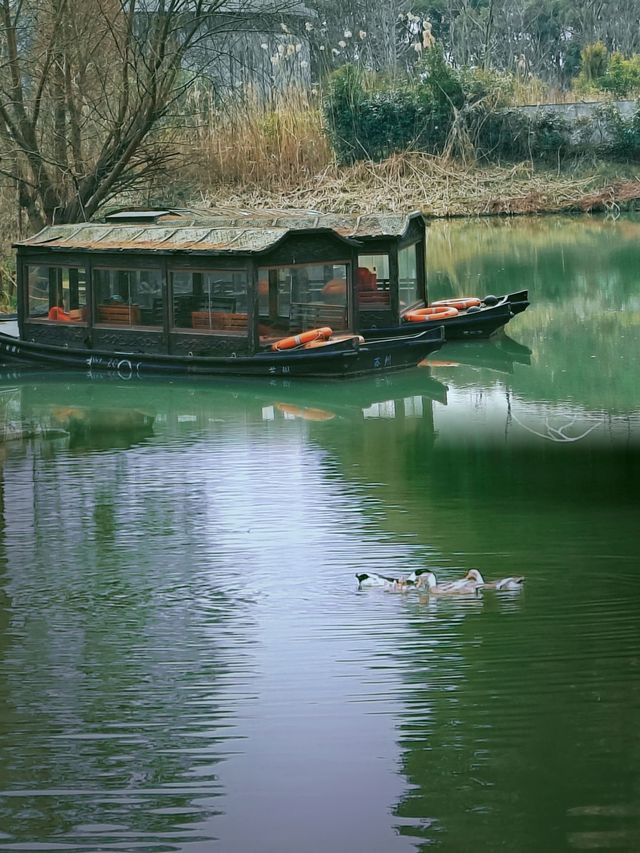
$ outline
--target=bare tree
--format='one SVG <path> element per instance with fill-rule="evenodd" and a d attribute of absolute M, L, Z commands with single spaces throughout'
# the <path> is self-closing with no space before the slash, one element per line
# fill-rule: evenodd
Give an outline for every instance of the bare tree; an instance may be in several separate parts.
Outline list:
<path fill-rule="evenodd" d="M 530 73 L 548 82 L 565 85 L 577 71 L 577 60 L 583 47 L 601 40 L 610 51 L 619 50 L 628 54 L 640 51 L 640 5 L 637 0 L 527 0 L 414 0 L 424 15 L 433 21 L 436 38 L 441 41 L 448 57 L 458 66 L 472 66 Z"/>
<path fill-rule="evenodd" d="M 213 38 L 231 27 L 223 8 L 224 0 L 0 0 L 0 173 L 16 184 L 19 203 L 33 228 L 54 222 L 68 222 L 88 219 L 117 194 L 141 184 L 167 167 L 174 155 L 167 132 L 186 101 L 184 96 L 195 79 L 216 59 Z"/>

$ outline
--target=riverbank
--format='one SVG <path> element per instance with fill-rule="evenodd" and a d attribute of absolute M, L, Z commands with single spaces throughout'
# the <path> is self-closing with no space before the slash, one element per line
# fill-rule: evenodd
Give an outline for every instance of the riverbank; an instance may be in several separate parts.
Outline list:
<path fill-rule="evenodd" d="M 380 163 L 362 161 L 348 167 L 329 165 L 321 173 L 308 176 L 292 184 L 282 181 L 279 186 L 260 182 L 223 184 L 210 187 L 192 202 L 197 206 L 255 208 L 299 208 L 348 213 L 421 209 L 427 216 L 440 217 L 617 211 L 640 208 L 640 166 L 594 162 L 557 170 L 524 163 L 504 167 L 467 165 L 420 153 L 405 153 L 395 155 Z"/>

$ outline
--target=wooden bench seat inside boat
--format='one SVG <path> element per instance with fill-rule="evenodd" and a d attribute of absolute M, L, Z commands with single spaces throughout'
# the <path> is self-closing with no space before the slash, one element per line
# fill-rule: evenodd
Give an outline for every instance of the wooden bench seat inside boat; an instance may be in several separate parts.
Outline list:
<path fill-rule="evenodd" d="M 246 313 L 236 313 L 216 311 L 192 311 L 191 316 L 193 329 L 207 329 L 224 330 L 236 332 L 247 332 L 248 328 L 248 317 Z"/>
<path fill-rule="evenodd" d="M 363 291 L 358 293 L 358 304 L 367 306 L 372 305 L 381 305 L 388 306 L 390 303 L 390 291 L 379 291 Z"/>
<path fill-rule="evenodd" d="M 104 304 L 97 307 L 98 316 L 97 319 L 98 323 L 113 325 L 136 325 L 140 323 L 140 309 L 138 305 Z"/>
<path fill-rule="evenodd" d="M 347 315 L 346 306 L 320 303 L 292 303 L 290 310 L 290 329 L 310 329 L 327 326 L 340 331 L 347 329 Z"/>

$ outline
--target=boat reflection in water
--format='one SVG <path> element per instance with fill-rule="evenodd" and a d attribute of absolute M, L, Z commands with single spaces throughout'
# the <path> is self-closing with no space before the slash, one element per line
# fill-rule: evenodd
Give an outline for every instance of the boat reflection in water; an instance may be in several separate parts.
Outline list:
<path fill-rule="evenodd" d="M 43 385 L 24 385 L 20 384 L 4 389 L 0 395 L 0 442 L 39 438 L 64 442 L 69 449 L 93 448 L 128 448 L 152 435 L 155 415 L 139 407 L 115 406 L 106 400 L 98 401 L 81 386 L 60 386 L 55 383 L 43 391 Z"/>
<path fill-rule="evenodd" d="M 68 434 L 70 441 L 68 445 L 72 448 L 102 444 L 106 447 L 127 446 L 152 434 L 153 428 L 154 416 L 138 409 L 116 409 L 107 407 L 100 409 L 78 406 L 52 406 L 50 412 L 52 423 Z"/>
<path fill-rule="evenodd" d="M 70 449 L 130 447 L 158 433 L 189 427 L 203 429 L 219 422 L 297 420 L 319 425 L 333 420 L 407 417 L 432 419 L 432 401 L 446 404 L 447 387 L 431 378 L 423 369 L 415 368 L 402 374 L 386 376 L 375 379 L 331 384 L 297 383 L 274 379 L 267 383 L 235 380 L 231 383 L 193 380 L 174 384 L 150 380 L 122 380 L 110 374 L 95 374 L 81 378 L 76 374 L 55 373 L 5 372 L 0 378 L 6 386 L 0 395 L 0 440 L 42 438 L 64 440 Z"/>
<path fill-rule="evenodd" d="M 530 348 L 517 342 L 505 334 L 486 341 L 452 342 L 437 356 L 429 356 L 421 362 L 421 366 L 440 367 L 457 367 L 463 365 L 505 373 L 513 374 L 515 364 L 530 365 L 532 352 Z"/>
<path fill-rule="evenodd" d="M 92 372 L 81 378 L 75 373 L 8 371 L 0 375 L 5 388 L 0 395 L 0 438 L 67 437 L 70 447 L 127 447 L 175 427 L 207 428 L 219 421 L 253 422 L 287 420 L 305 422 L 312 430 L 351 421 L 429 420 L 432 440 L 443 446 L 494 445 L 507 441 L 521 445 L 543 442 L 586 442 L 598 444 L 631 440 L 639 415 L 596 410 L 570 399 L 541 399 L 535 395 L 537 370 L 529 371 L 531 350 L 504 335 L 492 341 L 448 343 L 446 359 L 426 359 L 421 366 L 399 373 L 342 382 L 317 383 L 276 378 L 267 381 L 242 378 L 212 380 L 196 378 L 168 384 L 159 380 L 116 377 L 110 373 Z M 492 374 L 506 375 L 503 380 Z"/>

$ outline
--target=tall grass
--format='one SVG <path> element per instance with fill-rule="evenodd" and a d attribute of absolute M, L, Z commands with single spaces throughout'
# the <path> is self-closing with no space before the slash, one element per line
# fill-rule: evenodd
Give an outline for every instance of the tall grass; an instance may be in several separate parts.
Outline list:
<path fill-rule="evenodd" d="M 281 193 L 307 185 L 312 178 L 327 173 L 335 160 L 326 131 L 317 91 L 293 86 L 266 99 L 257 90 L 247 89 L 218 103 L 210 90 L 196 88 L 188 95 L 191 101 L 188 112 L 195 117 L 182 132 L 179 138 L 180 157 L 176 190 L 193 201 L 198 196 L 218 195 L 221 188 L 243 189 L 252 192 L 259 188 L 266 194 Z M 580 97 L 573 93 L 552 91 L 537 78 L 521 78 L 513 76 L 509 86 L 508 101 L 514 105 L 537 103 L 567 102 Z"/>
<path fill-rule="evenodd" d="M 194 127 L 188 129 L 182 141 L 183 170 L 190 183 L 206 191 L 214 186 L 239 184 L 261 186 L 267 190 L 295 185 L 322 171 L 332 160 L 331 148 L 325 133 L 317 95 L 293 87 L 267 102 L 250 90 L 221 105 L 216 105 L 209 99 L 201 97 L 197 112 L 201 119 Z"/>
<path fill-rule="evenodd" d="M 503 97 L 501 106 L 508 107 L 514 107 L 530 105 L 544 105 L 569 104 L 577 102 L 592 101 L 604 102 L 612 99 L 612 94 L 574 79 L 571 89 L 552 85 L 537 77 L 503 72 L 490 72 L 496 81 L 501 81 L 501 88 Z"/>

